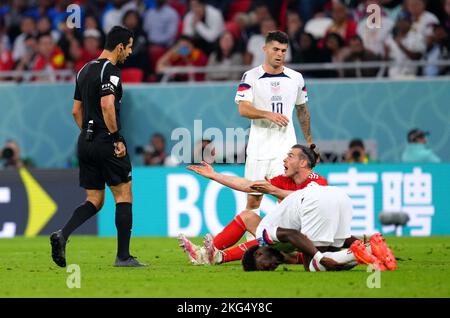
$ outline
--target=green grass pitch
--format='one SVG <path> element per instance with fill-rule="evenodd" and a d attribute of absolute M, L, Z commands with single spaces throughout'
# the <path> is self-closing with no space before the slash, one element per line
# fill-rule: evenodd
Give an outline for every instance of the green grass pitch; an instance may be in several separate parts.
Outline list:
<path fill-rule="evenodd" d="M 272 298 L 295 297 L 450 297 L 450 237 L 410 238 L 387 237 L 387 241 L 399 259 L 397 271 L 380 273 L 381 287 L 371 289 L 367 287 L 367 280 L 372 273 L 368 273 L 366 267 L 359 266 L 348 272 L 307 273 L 299 265 L 281 266 L 274 272 L 260 272 L 244 273 L 239 262 L 235 262 L 217 266 L 192 266 L 180 249 L 176 238 L 132 238 L 132 253 L 151 265 L 147 268 L 116 268 L 112 266 L 116 244 L 115 238 L 105 238 L 73 236 L 68 244 L 67 251 L 67 264 L 79 264 L 81 272 L 81 289 L 69 289 L 66 284 L 69 273 L 53 264 L 50 255 L 49 237 L 0 239 L 0 297 L 164 297 L 177 298 L 212 297 L 216 298 L 253 297 Z M 198 238 L 193 242 L 200 243 L 202 239 Z"/>

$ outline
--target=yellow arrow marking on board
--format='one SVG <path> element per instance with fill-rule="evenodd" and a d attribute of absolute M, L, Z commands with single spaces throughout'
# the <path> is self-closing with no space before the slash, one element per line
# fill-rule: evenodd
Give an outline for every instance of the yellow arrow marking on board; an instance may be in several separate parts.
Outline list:
<path fill-rule="evenodd" d="M 25 168 L 20 168 L 19 172 L 26 190 L 28 199 L 28 208 L 29 212 L 28 223 L 25 232 L 25 237 L 32 237 L 36 236 L 56 212 L 57 208 L 56 203 L 52 199 Z"/>

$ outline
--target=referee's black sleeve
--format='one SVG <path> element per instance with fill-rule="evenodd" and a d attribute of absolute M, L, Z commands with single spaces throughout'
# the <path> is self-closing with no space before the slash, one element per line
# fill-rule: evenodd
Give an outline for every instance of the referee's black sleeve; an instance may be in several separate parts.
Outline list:
<path fill-rule="evenodd" d="M 82 101 L 82 98 L 80 90 L 78 83 L 78 80 L 76 80 L 75 90 L 74 95 L 74 100 Z"/>
<path fill-rule="evenodd" d="M 108 63 L 105 67 L 102 74 L 101 75 L 101 84 L 100 95 L 101 97 L 113 94 L 115 95 L 119 85 L 120 81 L 120 73 L 119 69 Z"/>

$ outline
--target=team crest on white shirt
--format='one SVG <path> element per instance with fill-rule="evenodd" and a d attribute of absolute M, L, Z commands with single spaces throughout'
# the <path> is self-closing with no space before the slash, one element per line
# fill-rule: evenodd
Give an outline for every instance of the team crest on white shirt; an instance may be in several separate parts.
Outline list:
<path fill-rule="evenodd" d="M 275 81 L 271 82 L 271 91 L 273 94 L 277 94 L 279 93 L 281 88 L 280 81 Z"/>

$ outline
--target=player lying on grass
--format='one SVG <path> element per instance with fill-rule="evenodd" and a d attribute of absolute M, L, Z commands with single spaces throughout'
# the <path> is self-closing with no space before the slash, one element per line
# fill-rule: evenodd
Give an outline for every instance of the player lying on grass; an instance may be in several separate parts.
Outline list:
<path fill-rule="evenodd" d="M 339 251 L 345 244 L 352 240 L 350 233 L 350 225 L 352 217 L 352 206 L 350 198 L 342 189 L 333 186 L 323 187 L 311 185 L 306 188 L 295 192 L 284 199 L 273 212 L 263 218 L 257 227 L 256 234 L 259 246 L 253 246 L 247 250 L 242 260 L 245 271 L 258 270 L 274 270 L 283 260 L 283 255 L 271 246 L 277 243 L 287 243 L 304 254 L 303 258 L 305 269 L 309 271 L 324 271 L 328 269 L 319 261 L 324 257 L 331 258 L 341 265 L 341 269 L 350 269 L 358 263 L 371 264 L 378 270 L 392 270 L 396 268 L 396 261 L 394 255 L 385 242 L 381 234 L 375 234 L 370 238 L 369 248 L 360 240 L 353 241 L 349 249 Z"/>
<path fill-rule="evenodd" d="M 388 270 L 393 270 L 397 267 L 394 255 L 385 242 L 381 234 L 375 233 L 370 239 L 369 243 L 365 244 L 360 241 L 355 241 L 354 246 L 352 243 L 351 249 L 343 249 L 338 252 L 325 252 L 321 255 L 331 258 L 340 264 L 340 270 L 349 270 L 358 264 L 373 264 L 374 268 L 381 271 Z M 289 243 L 276 243 L 270 246 L 251 246 L 245 253 L 242 259 L 242 264 L 245 271 L 270 271 L 275 270 L 281 264 L 293 264 L 292 258 L 288 252 L 294 251 L 298 248 Z M 286 239 L 289 241 L 300 239 L 297 236 L 300 232 L 293 230 L 279 228 L 277 232 L 278 237 Z M 306 271 L 326 271 L 327 269 L 318 263 L 314 261 L 314 257 L 308 264 L 306 260 L 303 264 Z"/>
<path fill-rule="evenodd" d="M 301 145 L 294 145 L 284 160 L 284 174 L 268 180 L 254 182 L 238 177 L 225 175 L 217 173 L 209 164 L 202 162 L 202 166 L 188 166 L 187 169 L 222 184 L 235 190 L 249 193 L 256 191 L 266 194 L 270 194 L 276 197 L 280 201 L 293 192 L 303 188 L 312 183 L 326 186 L 328 184 L 326 179 L 312 171 L 319 158 L 318 154 L 314 151 L 315 145 L 309 147 Z M 180 235 L 180 245 L 187 253 L 191 261 L 195 264 L 218 264 L 232 261 L 241 260 L 246 249 L 259 243 L 255 240 L 250 241 L 227 250 L 224 250 L 234 245 L 242 238 L 246 231 L 254 235 L 261 218 L 258 214 L 251 210 L 244 210 L 217 235 L 213 239 L 209 234 L 205 238 L 204 247 L 200 247 L 193 244 L 182 235 Z M 303 262 L 300 254 L 293 257 L 289 258 L 290 262 Z"/>

